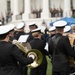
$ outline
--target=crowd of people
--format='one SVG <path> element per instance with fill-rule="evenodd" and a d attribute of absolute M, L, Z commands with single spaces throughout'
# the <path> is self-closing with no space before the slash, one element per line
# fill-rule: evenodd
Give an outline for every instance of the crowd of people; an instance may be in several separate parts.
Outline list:
<path fill-rule="evenodd" d="M 47 60 L 46 56 L 47 56 L 51 59 L 52 67 L 52 75 L 70 75 L 70 74 L 75 72 L 75 66 L 72 65 L 73 64 L 75 65 L 74 56 L 75 58 L 75 39 L 74 41 L 75 37 L 75 25 L 67 26 L 67 22 L 62 20 L 58 21 L 57 21 L 52 24 L 54 25 L 49 28 L 51 29 L 49 29 L 46 27 L 40 27 L 42 26 L 38 27 L 38 26 L 35 22 L 33 23 L 28 24 L 30 31 L 31 32 L 26 33 L 25 30 L 25 23 L 23 21 L 17 25 L 11 24 L 0 26 L 0 75 L 28 75 L 28 70 L 27 72 L 28 68 L 27 65 L 33 63 L 35 58 L 35 56 L 33 54 L 27 57 L 25 53 L 20 50 L 20 48 L 18 48 L 14 43 L 13 45 L 14 40 L 15 40 L 19 41 L 17 40 L 21 37 L 20 36 L 24 35 L 28 35 L 27 40 L 25 41 L 23 41 L 23 39 L 27 39 L 25 38 L 23 38 L 22 41 L 22 46 L 24 42 L 27 43 L 29 43 L 31 47 L 31 49 L 39 50 L 42 53 L 43 59 L 41 63 L 38 67 L 34 68 L 30 68 L 30 75 L 46 75 L 48 63 L 47 64 Z M 46 46 L 46 44 L 48 44 L 47 48 L 45 48 Z M 73 60 L 72 62 L 70 58 L 70 56 Z M 41 30 L 44 29 L 43 31 Z"/>
<path fill-rule="evenodd" d="M 11 18 L 13 14 L 10 12 L 9 11 L 6 15 L 5 17 L 1 12 L 0 15 L 0 25 L 4 25 L 8 23 L 13 19 Z"/>

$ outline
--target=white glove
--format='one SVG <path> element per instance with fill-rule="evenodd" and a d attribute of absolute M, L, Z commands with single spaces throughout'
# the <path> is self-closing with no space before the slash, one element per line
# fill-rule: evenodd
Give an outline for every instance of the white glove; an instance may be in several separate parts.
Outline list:
<path fill-rule="evenodd" d="M 27 57 L 31 57 L 34 61 L 35 57 L 33 54 L 32 54 Z"/>
<path fill-rule="evenodd" d="M 13 40 L 12 42 L 14 45 L 17 41 L 18 40 Z"/>

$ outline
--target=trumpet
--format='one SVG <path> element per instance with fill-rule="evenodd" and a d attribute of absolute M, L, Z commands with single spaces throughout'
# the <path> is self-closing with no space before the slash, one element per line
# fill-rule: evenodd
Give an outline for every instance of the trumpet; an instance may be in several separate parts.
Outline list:
<path fill-rule="evenodd" d="M 27 67 L 32 68 L 36 68 L 37 67 L 42 63 L 43 57 L 42 53 L 38 50 L 36 49 L 31 49 L 30 44 L 28 43 L 24 43 L 24 46 L 22 43 L 18 42 L 15 40 L 13 42 L 20 50 L 24 52 L 26 57 L 29 57 L 30 55 L 34 55 L 35 58 L 34 59 L 33 63 L 32 63 L 28 65 L 27 66 Z"/>

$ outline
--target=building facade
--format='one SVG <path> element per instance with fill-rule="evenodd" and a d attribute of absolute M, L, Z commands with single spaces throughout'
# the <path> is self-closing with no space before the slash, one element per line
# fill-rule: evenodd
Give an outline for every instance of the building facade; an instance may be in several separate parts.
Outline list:
<path fill-rule="evenodd" d="M 69 17 L 75 14 L 75 3 L 74 5 L 75 1 L 75 0 L 1 0 L 0 5 L 0 14 L 4 15 L 5 18 L 7 14 L 8 15 L 12 18 L 12 21 L 21 20 L 30 20 L 34 19 L 32 20 L 37 19 L 41 19 L 44 20 L 42 19 L 46 20 L 49 19 L 49 21 L 54 21 L 51 19 L 55 19 L 63 17 Z"/>

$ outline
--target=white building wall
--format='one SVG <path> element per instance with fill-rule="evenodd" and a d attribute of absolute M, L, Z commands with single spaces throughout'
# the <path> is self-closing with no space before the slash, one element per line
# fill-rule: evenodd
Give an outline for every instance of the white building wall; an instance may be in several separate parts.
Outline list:
<path fill-rule="evenodd" d="M 0 0 L 0 15 L 2 13 L 4 17 L 5 17 L 7 10 L 7 5 L 6 0 Z"/>
<path fill-rule="evenodd" d="M 18 4 L 19 13 L 22 12 L 23 12 L 23 0 L 18 0 L 19 3 Z"/>
<path fill-rule="evenodd" d="M 59 9 L 61 7 L 63 10 L 64 1 L 62 0 L 51 0 L 51 1 L 50 5 L 51 3 L 51 8 L 54 8 Z"/>
<path fill-rule="evenodd" d="M 35 0 L 31 0 L 31 9 L 33 10 L 36 8 L 35 5 L 36 7 Z"/>
<path fill-rule="evenodd" d="M 50 0 L 51 4 L 50 2 L 51 6 L 50 4 L 51 8 L 54 8 L 59 9 L 61 7 L 63 10 L 64 8 L 63 9 L 64 5 L 64 0 Z M 2 12 L 4 16 L 5 16 L 5 15 L 7 11 L 7 2 L 6 1 L 8 0 L 0 0 L 0 12 Z M 32 2 L 31 6 L 33 6 L 33 9 L 38 9 L 42 8 L 42 4 L 43 2 L 42 1 L 44 0 L 31 0 Z M 19 4 L 18 6 L 19 10 L 19 14 L 22 10 L 23 12 L 23 0 L 17 0 L 19 1 L 18 5 Z M 73 0 L 73 7 L 75 10 L 75 3 L 74 5 L 75 1 L 75 0 Z M 11 11 L 13 11 L 13 4 L 11 7 Z M 10 0 L 10 1 L 11 1 L 12 0 Z M 36 2 L 35 3 L 35 1 L 36 1 Z"/>
<path fill-rule="evenodd" d="M 72 4 L 73 2 L 73 9 L 75 9 L 75 0 L 73 0 Z"/>
<path fill-rule="evenodd" d="M 64 0 L 52 0 L 50 1 L 51 2 L 50 4 L 52 5 L 50 5 L 51 6 L 51 8 L 56 8 L 56 9 L 59 9 L 61 7 L 62 9 L 66 8 L 64 7 Z M 0 0 L 0 14 L 2 12 L 2 14 L 5 16 L 7 11 L 7 0 Z M 44 5 L 42 4 L 43 2 L 42 2 L 43 0 L 31 0 L 33 4 L 30 5 L 33 6 L 33 9 L 39 9 L 42 8 L 42 5 Z M 20 11 L 23 11 L 23 0 L 19 0 L 19 3 L 18 4 L 20 4 L 18 6 L 19 9 L 18 9 L 20 14 Z M 47 21 L 47 19 L 46 20 L 47 22 L 49 22 L 57 19 L 56 19 L 51 20 L 52 18 L 49 18 L 49 20 Z M 75 4 L 74 3 L 75 3 L 75 0 L 73 0 L 73 7 L 75 9 Z M 14 4 L 12 4 L 12 6 L 11 6 L 11 11 L 13 11 L 13 6 L 14 6 Z M 39 22 L 39 20 L 41 20 L 42 23 L 42 20 L 40 19 L 34 21 L 38 21 Z M 29 20 L 25 21 L 28 22 Z M 36 4 L 35 1 L 36 1 Z M 11 1 L 11 0 L 10 0 Z M 13 1 L 13 0 L 12 0 Z M 67 5 L 67 4 L 66 4 Z M 31 8 L 31 7 L 30 8 Z M 32 21 L 32 20 L 31 21 Z"/>
<path fill-rule="evenodd" d="M 36 8 L 38 10 L 42 8 L 42 0 L 31 0 L 31 9 L 35 10 Z"/>
<path fill-rule="evenodd" d="M 43 6 L 42 1 L 43 0 L 36 0 L 36 8 L 38 11 L 41 7 L 42 9 L 42 4 Z"/>

